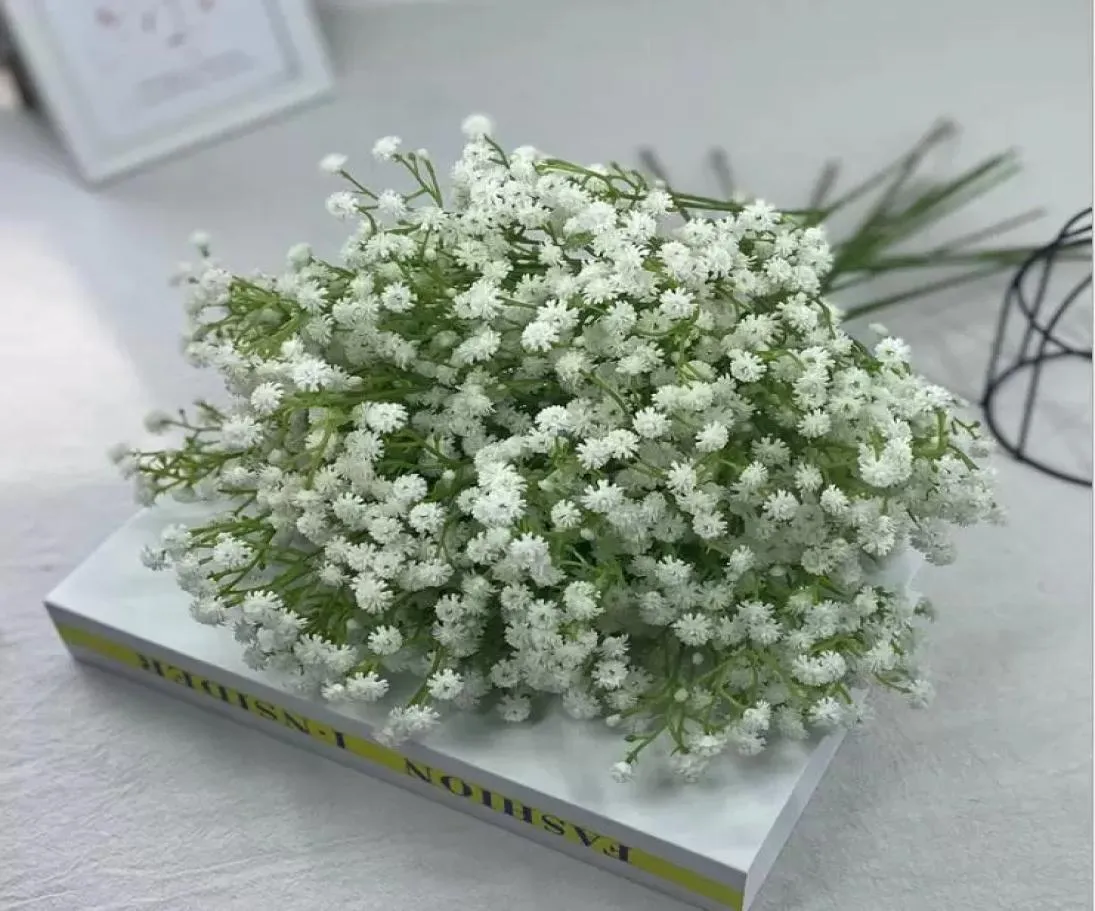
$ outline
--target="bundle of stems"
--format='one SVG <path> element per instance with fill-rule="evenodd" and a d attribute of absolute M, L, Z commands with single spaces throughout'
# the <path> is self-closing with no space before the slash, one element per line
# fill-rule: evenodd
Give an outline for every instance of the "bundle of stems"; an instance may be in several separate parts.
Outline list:
<path fill-rule="evenodd" d="M 849 233 L 829 236 L 834 256 L 833 268 L 825 280 L 822 290 L 844 307 L 847 318 L 865 316 L 905 302 L 1017 268 L 1038 247 L 1022 246 L 982 246 L 1042 216 L 1042 209 L 1030 210 L 1001 220 L 921 252 L 899 252 L 942 221 L 1016 175 L 1021 168 L 1015 149 L 999 153 L 948 180 L 925 179 L 922 166 L 931 152 L 958 134 L 954 122 L 941 119 L 903 156 L 833 199 L 842 164 L 832 159 L 823 166 L 804 209 L 783 209 L 809 225 L 824 225 L 832 232 L 831 220 L 855 205 L 869 203 Z M 727 152 L 719 147 L 710 153 L 710 163 L 725 197 L 718 199 L 675 190 L 655 152 L 647 148 L 639 151 L 644 168 L 667 185 L 683 218 L 694 212 L 736 211 L 741 205 L 734 197 L 734 185 Z M 849 289 L 869 290 L 869 284 L 893 273 L 923 274 L 927 270 L 946 270 L 949 274 L 868 300 L 849 307 L 840 298 Z"/>

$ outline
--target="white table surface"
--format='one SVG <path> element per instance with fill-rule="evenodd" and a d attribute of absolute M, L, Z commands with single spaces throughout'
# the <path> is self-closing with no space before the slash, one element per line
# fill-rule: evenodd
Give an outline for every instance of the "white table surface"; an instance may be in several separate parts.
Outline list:
<path fill-rule="evenodd" d="M 377 176 L 367 158 L 373 137 L 394 131 L 445 160 L 459 148 L 459 119 L 474 109 L 494 115 L 505 139 L 588 160 L 633 159 L 636 146 L 653 141 L 679 181 L 702 187 L 704 151 L 725 142 L 745 185 L 776 202 L 799 202 L 823 158 L 839 153 L 860 174 L 902 151 L 942 112 L 958 118 L 966 133 L 949 166 L 966 165 L 1011 144 L 1021 147 L 1028 169 L 978 212 L 959 217 L 955 231 L 1040 204 L 1049 215 L 1022 236 L 1038 241 L 1091 200 L 1090 4 L 1075 0 L 1047 4 L 961 0 L 728 3 L 712 1 L 373 5 L 344 1 L 324 13 L 341 82 L 339 99 L 95 191 L 80 186 L 44 127 L 20 114 L 0 113 L 0 392 L 7 421 L 0 456 L 0 909 L 24 911 L 293 909 L 547 908 L 652 909 L 671 906 L 655 894 L 446 809 L 125 682 L 72 665 L 48 623 L 39 598 L 133 510 L 126 489 L 102 458 L 108 444 L 136 435 L 143 412 L 211 389 L 177 357 L 178 300 L 162 281 L 195 226 L 212 231 L 221 254 L 240 269 L 275 266 L 287 245 L 306 238 L 331 249 L 340 230 L 322 211 L 328 186 L 313 165 L 322 153 L 340 149 L 360 159 L 365 178 Z M 942 611 L 931 648 L 940 697 L 933 712 L 913 713 L 882 698 L 878 722 L 846 742 L 762 893 L 759 910 L 1082 909 L 1091 900 L 1091 495 L 1000 462 L 1001 495 L 1014 514 L 1011 527 L 970 533 L 960 565 L 924 576 Z M 919 348 L 923 368 L 968 395 L 977 393 L 1001 286 L 997 281 L 887 318 Z"/>

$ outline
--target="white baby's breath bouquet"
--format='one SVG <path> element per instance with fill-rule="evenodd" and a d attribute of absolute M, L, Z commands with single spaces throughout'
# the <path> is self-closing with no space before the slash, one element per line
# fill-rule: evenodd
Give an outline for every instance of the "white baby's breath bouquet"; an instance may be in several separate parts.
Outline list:
<path fill-rule="evenodd" d="M 996 517 L 977 427 L 959 418 L 954 397 L 911 372 L 904 343 L 885 337 L 871 351 L 840 330 L 840 313 L 818 294 L 831 259 L 822 229 L 803 226 L 758 200 L 706 218 L 636 172 L 613 165 L 584 167 L 525 148 L 504 152 L 484 119 L 473 117 L 446 196 L 427 152 L 403 152 L 394 136 L 378 141 L 373 153 L 409 174 L 411 190 L 374 192 L 353 179 L 342 156 L 328 156 L 322 167 L 348 182 L 327 204 L 352 230 L 337 262 L 322 261 L 304 244 L 291 249 L 284 274 L 233 276 L 210 258 L 206 238 L 196 238 L 204 261 L 188 274 L 189 360 L 223 374 L 231 400 L 150 418 L 150 427 L 180 435 L 174 446 L 118 454 L 147 504 L 163 495 L 209 501 L 210 517 L 193 527 L 171 527 L 143 557 L 152 568 L 172 568 L 198 622 L 232 627 L 250 665 L 290 675 L 302 690 L 332 702 L 389 700 L 390 681 L 413 679 L 409 697 L 394 703 L 380 736 L 392 743 L 425 732 L 448 710 L 483 706 L 521 723 L 554 698 L 576 719 L 601 719 L 622 732 L 617 778 L 626 780 L 644 747 L 666 737 L 675 770 L 691 781 L 723 750 L 758 753 L 774 733 L 795 737 L 860 718 L 853 690 L 873 680 L 923 703 L 931 693 L 916 659 L 917 622 L 929 605 L 871 582 L 873 569 L 908 547 L 941 564 L 953 559 L 947 528 Z"/>

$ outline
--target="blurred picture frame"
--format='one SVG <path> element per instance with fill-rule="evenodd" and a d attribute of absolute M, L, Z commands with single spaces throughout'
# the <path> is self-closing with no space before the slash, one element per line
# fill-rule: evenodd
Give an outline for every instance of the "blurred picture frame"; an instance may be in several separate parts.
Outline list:
<path fill-rule="evenodd" d="M 48 117 L 87 183 L 105 182 L 329 95 L 335 81 L 320 31 L 309 0 L 0 0 L 22 67 Z"/>

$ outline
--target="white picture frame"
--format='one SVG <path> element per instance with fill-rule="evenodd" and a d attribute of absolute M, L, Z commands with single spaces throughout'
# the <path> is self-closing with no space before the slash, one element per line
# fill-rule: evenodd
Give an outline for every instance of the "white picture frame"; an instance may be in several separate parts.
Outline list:
<path fill-rule="evenodd" d="M 25 69 L 48 116 L 85 180 L 96 185 L 330 94 L 335 80 L 309 0 L 0 0 Z"/>

